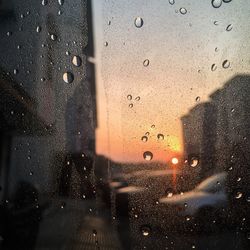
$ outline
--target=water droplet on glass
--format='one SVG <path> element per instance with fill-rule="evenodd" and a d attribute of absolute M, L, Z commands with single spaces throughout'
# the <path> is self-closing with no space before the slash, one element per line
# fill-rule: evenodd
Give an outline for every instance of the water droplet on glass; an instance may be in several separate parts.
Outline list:
<path fill-rule="evenodd" d="M 146 136 L 150 136 L 148 135 L 151 133 L 147 132 L 145 134 Z"/>
<path fill-rule="evenodd" d="M 129 105 L 129 108 L 133 108 L 133 104 L 131 102 Z"/>
<path fill-rule="evenodd" d="M 107 24 L 110 25 L 111 25 L 111 21 L 109 20 Z"/>
<path fill-rule="evenodd" d="M 141 28 L 143 25 L 143 19 L 140 17 L 136 17 L 134 21 L 134 23 L 137 28 Z"/>
<path fill-rule="evenodd" d="M 152 126 L 151 124 L 151 128 L 155 128 L 155 127 L 154 123 Z"/>
<path fill-rule="evenodd" d="M 81 58 L 78 56 L 74 56 L 72 60 L 72 63 L 76 66 L 78 67 L 81 66 L 82 62 Z"/>
<path fill-rule="evenodd" d="M 218 26 L 216 25 L 218 25 L 218 21 L 214 21 L 214 25 Z"/>
<path fill-rule="evenodd" d="M 58 12 L 59 17 L 61 15 L 62 15 L 63 12 L 60 10 Z"/>
<path fill-rule="evenodd" d="M 241 177 L 238 177 L 237 180 L 237 182 L 240 182 L 241 181 Z"/>
<path fill-rule="evenodd" d="M 39 26 L 36 27 L 36 31 L 37 33 L 41 32 L 41 27 Z"/>
<path fill-rule="evenodd" d="M 40 80 L 42 81 L 40 82 L 44 82 L 46 80 L 43 76 Z"/>
<path fill-rule="evenodd" d="M 231 63 L 227 60 L 225 60 L 225 62 L 224 60 L 222 64 L 223 68 L 227 69 L 225 68 L 229 68 L 230 64 Z"/>
<path fill-rule="evenodd" d="M 215 71 L 217 68 L 216 64 L 212 64 L 211 69 L 211 71 Z"/>
<path fill-rule="evenodd" d="M 169 0 L 169 2 L 172 6 L 173 5 L 175 4 L 175 0 Z"/>
<path fill-rule="evenodd" d="M 179 8 L 181 9 L 179 10 L 181 14 L 185 15 L 187 12 L 187 10 L 186 9 L 182 7 L 183 8 Z"/>
<path fill-rule="evenodd" d="M 223 0 L 223 2 L 228 3 L 232 1 L 233 0 Z"/>
<path fill-rule="evenodd" d="M 222 0 L 212 0 L 212 2 L 211 2 L 213 7 L 215 8 L 219 8 L 222 4 Z"/>
<path fill-rule="evenodd" d="M 51 34 L 50 39 L 51 37 L 51 40 L 55 41 L 57 38 L 55 34 Z"/>
<path fill-rule="evenodd" d="M 199 102 L 200 101 L 200 97 L 198 95 L 195 100 L 197 101 L 195 102 Z"/>
<path fill-rule="evenodd" d="M 215 49 L 215 52 L 218 52 L 219 50 L 217 46 Z"/>
<path fill-rule="evenodd" d="M 170 198 L 173 196 L 173 192 L 169 191 L 167 193 L 167 197 Z"/>
<path fill-rule="evenodd" d="M 241 192 L 237 192 L 235 196 L 236 199 L 240 199 L 241 198 L 243 194 Z"/>
<path fill-rule="evenodd" d="M 74 75 L 70 72 L 66 72 L 63 74 L 63 78 L 64 82 L 68 83 L 72 83 L 74 79 Z"/>
<path fill-rule="evenodd" d="M 195 167 L 198 166 L 199 162 L 199 159 L 196 157 L 191 157 L 190 161 L 189 159 L 189 164 L 191 167 Z"/>
<path fill-rule="evenodd" d="M 142 136 L 141 140 L 144 142 L 147 142 L 148 141 L 148 137 L 146 136 Z"/>
<path fill-rule="evenodd" d="M 12 32 L 8 31 L 7 34 L 7 36 L 11 36 L 12 34 Z"/>
<path fill-rule="evenodd" d="M 127 99 L 130 100 L 132 100 L 132 95 L 127 95 Z"/>
<path fill-rule="evenodd" d="M 97 235 L 97 231 L 94 229 L 92 232 L 94 237 L 98 236 Z"/>
<path fill-rule="evenodd" d="M 149 64 L 149 60 L 147 59 L 143 61 L 143 66 L 147 67 Z"/>
<path fill-rule="evenodd" d="M 134 99 L 137 101 L 141 100 L 140 99 L 140 96 L 138 96 Z"/>
<path fill-rule="evenodd" d="M 147 225 L 142 225 L 144 226 L 141 226 L 140 230 L 142 233 L 142 235 L 146 237 L 150 235 L 151 229 L 151 227 Z"/>
<path fill-rule="evenodd" d="M 29 174 L 31 177 L 33 174 L 33 172 L 31 170 Z"/>
<path fill-rule="evenodd" d="M 15 75 L 18 74 L 18 70 L 16 69 L 14 69 L 13 72 Z"/>
<path fill-rule="evenodd" d="M 42 0 L 42 5 L 44 6 L 48 4 L 48 0 Z"/>
<path fill-rule="evenodd" d="M 107 47 L 108 46 L 108 42 L 106 42 L 108 41 L 104 42 L 104 46 Z"/>
<path fill-rule="evenodd" d="M 250 240 L 250 232 L 247 232 L 247 239 Z"/>
<path fill-rule="evenodd" d="M 226 31 L 231 31 L 233 28 L 233 26 L 234 25 L 230 24 L 226 27 Z"/>
<path fill-rule="evenodd" d="M 63 202 L 61 204 L 61 209 L 65 208 L 66 204 L 67 203 Z"/>
<path fill-rule="evenodd" d="M 158 140 L 164 140 L 164 135 L 162 134 L 158 134 L 157 137 Z"/>
<path fill-rule="evenodd" d="M 149 151 L 147 151 L 143 153 L 143 158 L 147 161 L 151 161 L 153 158 L 153 154 Z"/>
<path fill-rule="evenodd" d="M 62 6 L 64 4 L 64 0 L 58 0 L 58 4 Z"/>

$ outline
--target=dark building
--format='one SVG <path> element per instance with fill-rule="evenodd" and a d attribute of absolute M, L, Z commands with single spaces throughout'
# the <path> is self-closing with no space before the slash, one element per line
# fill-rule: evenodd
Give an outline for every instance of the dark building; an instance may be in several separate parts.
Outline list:
<path fill-rule="evenodd" d="M 225 83 L 223 87 L 217 90 L 211 94 L 209 102 L 199 104 L 192 108 L 189 113 L 181 118 L 183 126 L 184 148 L 185 157 L 189 160 L 193 157 L 199 158 L 199 162 L 198 166 L 194 168 L 190 168 L 190 163 L 188 171 L 190 176 L 192 176 L 192 180 L 196 179 L 195 184 L 211 174 L 226 170 L 238 169 L 237 176 L 248 176 L 247 168 L 249 169 L 245 163 L 249 161 L 250 151 L 250 146 L 249 142 L 250 138 L 250 112 L 249 108 L 250 102 L 250 87 L 249 89 L 250 77 L 247 75 L 237 75 Z"/>

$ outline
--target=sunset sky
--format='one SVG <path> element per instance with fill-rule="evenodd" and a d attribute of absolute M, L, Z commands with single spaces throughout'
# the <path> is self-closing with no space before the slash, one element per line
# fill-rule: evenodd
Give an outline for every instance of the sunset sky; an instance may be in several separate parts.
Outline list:
<path fill-rule="evenodd" d="M 209 94 L 221 86 L 235 74 L 242 73 L 250 73 L 249 67 L 250 37 L 248 20 L 250 13 L 250 7 L 247 0 L 241 0 L 224 3 L 218 8 L 213 7 L 210 0 L 178 0 L 172 5 L 166 0 L 151 1 L 147 0 L 111 0 L 107 1 L 95 0 L 94 5 L 95 39 L 98 106 L 97 153 L 105 155 L 115 160 L 128 162 L 135 161 L 143 161 L 143 152 L 150 151 L 154 154 L 153 160 L 165 161 L 176 155 L 181 154 L 183 149 L 182 140 L 182 128 L 180 118 L 187 113 L 195 104 L 207 101 Z M 142 28 L 137 28 L 134 23 L 135 17 L 142 17 L 143 23 Z M 146 132 L 150 133 L 148 141 L 144 143 L 141 138 Z M 221 66 L 224 60 L 230 61 L 230 67 L 225 69 Z M 157 140 L 157 134 L 164 134 L 164 140 Z M 179 8 L 186 8 L 187 14 L 181 14 Z M 143 61 L 149 59 L 149 65 L 145 68 Z M 218 67 L 215 71 L 210 70 L 213 63 Z M 232 23 L 232 29 L 228 32 L 226 28 Z M 128 100 L 128 95 L 132 95 L 132 100 Z M 195 100 L 199 95 L 200 101 Z M 139 101 L 134 98 L 140 97 Z M 133 103 L 133 107 L 128 106 Z"/>

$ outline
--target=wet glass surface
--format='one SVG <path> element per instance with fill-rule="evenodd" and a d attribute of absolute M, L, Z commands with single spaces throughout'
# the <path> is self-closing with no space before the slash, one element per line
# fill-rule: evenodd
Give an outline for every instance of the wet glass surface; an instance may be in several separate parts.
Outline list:
<path fill-rule="evenodd" d="M 126 0 L 54 0 L 0 0 L 0 213 L 0 249 L 204 249 L 250 249 L 249 213 L 250 149 L 250 36 L 249 32 L 250 6 L 246 0 L 212 0 L 205 1 L 185 0 Z"/>

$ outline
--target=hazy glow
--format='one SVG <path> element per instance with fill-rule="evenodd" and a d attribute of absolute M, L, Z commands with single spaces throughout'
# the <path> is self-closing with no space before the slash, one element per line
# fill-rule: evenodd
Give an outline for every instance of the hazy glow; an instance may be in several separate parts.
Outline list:
<path fill-rule="evenodd" d="M 179 160 L 178 159 L 174 157 L 175 158 L 172 158 L 171 162 L 175 165 L 179 163 Z"/>

